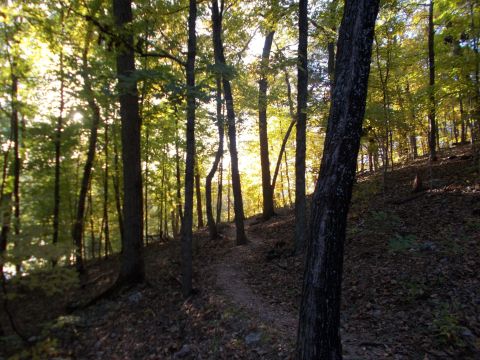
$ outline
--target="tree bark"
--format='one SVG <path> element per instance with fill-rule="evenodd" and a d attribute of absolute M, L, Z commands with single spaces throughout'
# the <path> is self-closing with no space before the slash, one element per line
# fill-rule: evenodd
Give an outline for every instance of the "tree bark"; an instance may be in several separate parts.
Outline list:
<path fill-rule="evenodd" d="M 198 228 L 202 228 L 204 227 L 203 214 L 202 204 L 201 187 L 201 179 L 199 171 L 198 164 L 195 167 L 195 186 L 197 217 L 197 226 Z"/>
<path fill-rule="evenodd" d="M 297 114 L 296 137 L 295 176 L 295 254 L 303 253 L 307 235 L 306 206 L 305 181 L 306 130 L 307 114 L 308 80 L 308 62 L 307 58 L 308 36 L 308 0 L 299 0 L 299 17 L 298 21 L 299 33 L 298 56 L 297 69 L 298 74 L 297 87 Z"/>
<path fill-rule="evenodd" d="M 462 145 L 467 143 L 467 133 L 465 117 L 465 113 L 463 105 L 463 98 L 459 96 L 460 117 L 461 119 L 461 134 L 460 136 Z"/>
<path fill-rule="evenodd" d="M 220 159 L 219 170 L 218 180 L 217 193 L 216 220 L 216 224 L 218 224 L 221 222 L 221 218 L 223 201 L 223 154 Z"/>
<path fill-rule="evenodd" d="M 124 186 L 124 204 L 123 208 L 124 232 L 120 272 L 117 281 L 117 285 L 132 285 L 144 281 L 144 264 L 142 251 L 143 243 L 143 221 L 141 151 L 141 120 L 139 109 L 137 82 L 134 77 L 135 69 L 135 63 L 133 47 L 133 34 L 127 30 L 133 19 L 131 0 L 113 0 L 113 10 L 116 26 L 124 43 L 116 48 L 116 61 L 119 95 L 121 124 L 123 172 Z"/>
<path fill-rule="evenodd" d="M 175 108 L 175 151 L 176 171 L 175 176 L 176 174 L 176 216 L 175 221 L 178 225 L 178 221 L 182 222 L 183 220 L 182 200 L 181 193 L 181 179 L 180 160 L 179 143 L 178 122 L 177 111 Z M 178 229 L 178 226 L 174 227 Z M 178 234 L 174 233 L 174 236 Z"/>
<path fill-rule="evenodd" d="M 276 182 L 278 175 L 283 155 L 285 151 L 287 143 L 294 126 L 296 123 L 296 117 L 294 111 L 294 107 L 291 94 L 291 88 L 290 83 L 287 72 L 285 72 L 285 77 L 287 88 L 287 96 L 289 104 L 289 109 L 291 121 L 287 130 L 283 138 L 281 146 L 277 160 L 271 185 L 272 193 L 275 191 Z"/>
<path fill-rule="evenodd" d="M 308 244 L 301 305 L 297 347 L 297 359 L 306 360 L 316 359 L 329 360 L 342 359 L 342 348 L 339 330 L 340 321 L 341 286 L 343 267 L 343 255 L 347 215 L 352 192 L 365 108 L 375 20 L 378 12 L 379 0 L 346 0 L 338 41 L 333 93 L 320 173 L 313 198 L 310 231 L 311 237 Z"/>
<path fill-rule="evenodd" d="M 114 125 L 113 132 L 113 136 L 114 136 L 113 140 L 114 162 L 114 166 L 113 183 L 115 195 L 115 201 L 117 213 L 118 222 L 120 234 L 122 245 L 123 243 L 124 235 L 123 216 L 121 191 L 120 190 L 120 178 L 119 159 L 119 155 L 117 143 L 117 136 L 116 125 Z"/>
<path fill-rule="evenodd" d="M 234 202 L 234 206 L 236 230 L 236 245 L 242 245 L 247 243 L 247 239 L 244 228 L 244 212 L 240 177 L 238 165 L 238 156 L 236 142 L 236 130 L 234 106 L 230 81 L 226 75 L 222 73 L 222 82 L 227 111 L 229 148 L 231 160 L 231 170 L 232 186 Z M 222 20 L 223 14 L 219 9 L 217 0 L 212 0 L 213 43 L 216 62 L 224 67 L 226 64 L 222 39 Z"/>
<path fill-rule="evenodd" d="M 105 121 L 104 131 L 105 131 L 104 137 L 105 155 L 104 185 L 103 193 L 104 197 L 103 206 L 103 217 L 104 225 L 105 243 L 104 250 L 105 258 L 108 258 L 108 252 L 110 244 L 110 239 L 109 218 L 108 214 L 109 192 L 109 185 L 108 181 L 109 177 L 109 165 L 108 161 L 109 157 L 109 127 L 107 122 Z"/>
<path fill-rule="evenodd" d="M 186 298 L 192 293 L 192 236 L 193 214 L 194 179 L 195 163 L 195 102 L 196 98 L 195 93 L 195 69 L 196 47 L 196 34 L 195 30 L 197 11 L 196 0 L 189 0 L 189 6 L 188 29 L 188 48 L 186 72 L 187 106 L 186 145 L 185 189 L 185 202 L 183 222 L 181 227 L 182 231 L 181 245 L 182 259 L 182 294 Z"/>
<path fill-rule="evenodd" d="M 147 246 L 148 245 L 149 227 L 149 223 L 148 221 L 149 217 L 148 204 L 149 206 L 148 199 L 148 193 L 149 171 L 149 141 L 150 133 L 149 128 L 147 124 L 145 124 L 145 138 L 145 153 L 144 186 L 144 221 L 145 233 L 144 238 Z"/>
<path fill-rule="evenodd" d="M 269 155 L 267 117 L 267 108 L 268 102 L 267 98 L 269 59 L 275 31 L 271 31 L 266 35 L 264 44 L 260 66 L 260 75 L 258 101 L 259 123 L 259 135 L 260 153 L 262 180 L 262 190 L 263 206 L 262 219 L 267 220 L 274 215 L 274 207 L 273 194 L 274 190 L 271 184 Z"/>
<path fill-rule="evenodd" d="M 14 241 L 15 247 L 17 247 L 20 236 L 20 173 L 21 169 L 20 146 L 19 126 L 18 103 L 18 81 L 17 68 L 15 60 L 12 60 L 11 65 L 11 103 L 12 108 L 11 117 L 11 123 L 14 161 L 13 166 L 13 190 L 14 200 L 13 204 L 14 208 L 14 216 L 13 227 L 15 236 Z M 22 268 L 19 264 L 16 264 L 17 272 Z"/>
<path fill-rule="evenodd" d="M 212 181 L 221 159 L 223 155 L 224 139 L 224 128 L 222 110 L 222 105 L 221 94 L 222 90 L 221 85 L 221 77 L 217 75 L 216 82 L 216 112 L 219 143 L 212 167 L 206 178 L 205 192 L 206 194 L 206 202 L 207 224 L 209 230 L 210 238 L 214 239 L 218 237 L 218 232 L 217 228 L 218 220 L 215 222 L 213 215 L 212 202 Z M 217 215 L 218 213 L 218 202 L 217 204 Z"/>
<path fill-rule="evenodd" d="M 59 236 L 59 225 L 60 203 L 61 199 L 60 194 L 61 159 L 61 136 L 63 129 L 63 116 L 65 104 L 64 93 L 65 84 L 64 63 L 64 59 L 63 48 L 61 48 L 59 57 L 60 65 L 60 92 L 59 115 L 57 119 L 55 138 L 54 144 L 55 148 L 55 162 L 54 195 L 53 222 L 53 236 L 52 243 L 57 244 Z M 61 14 L 62 20 L 62 34 L 63 32 L 63 10 Z M 56 260 L 53 263 L 55 266 Z"/>
<path fill-rule="evenodd" d="M 430 161 L 436 161 L 437 159 L 436 149 L 437 141 L 436 106 L 435 101 L 435 63 L 434 40 L 434 25 L 433 21 L 434 1 L 430 0 L 429 8 L 428 37 L 428 51 L 429 73 L 429 105 L 428 109 L 429 129 L 429 141 Z"/>
<path fill-rule="evenodd" d="M 84 90 L 88 105 L 90 109 L 92 118 L 88 147 L 87 158 L 84 166 L 77 206 L 76 216 L 73 228 L 72 235 L 76 250 L 75 252 L 76 266 L 77 271 L 81 274 L 85 271 L 84 267 L 83 250 L 83 241 L 85 210 L 86 199 L 90 182 L 93 163 L 95 158 L 98 128 L 100 121 L 100 109 L 95 99 L 90 78 L 88 72 L 88 56 L 89 48 L 93 32 L 92 25 L 88 25 L 85 41 L 85 47 L 82 56 L 83 65 L 82 76 L 84 83 Z"/>

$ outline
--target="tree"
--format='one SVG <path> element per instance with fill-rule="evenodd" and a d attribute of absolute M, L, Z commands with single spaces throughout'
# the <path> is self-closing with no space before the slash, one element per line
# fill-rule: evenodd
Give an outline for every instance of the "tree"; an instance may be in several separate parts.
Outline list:
<path fill-rule="evenodd" d="M 297 113 L 296 130 L 295 185 L 295 252 L 298 254 L 304 251 L 307 234 L 306 209 L 305 170 L 306 140 L 307 106 L 308 90 L 308 63 L 307 59 L 308 35 L 308 0 L 300 0 L 299 5 L 299 17 L 298 22 L 299 34 L 297 72 Z"/>
<path fill-rule="evenodd" d="M 435 88 L 435 59 L 434 38 L 435 34 L 433 18 L 434 5 L 434 1 L 430 0 L 428 20 L 428 53 L 429 75 L 429 101 L 428 116 L 430 129 L 429 130 L 429 138 L 430 160 L 433 161 L 437 160 L 436 150 L 437 138 L 437 126 L 435 117 L 436 115 Z"/>
<path fill-rule="evenodd" d="M 267 94 L 268 84 L 267 73 L 269 66 L 269 59 L 275 31 L 271 30 L 266 34 L 262 55 L 260 67 L 260 74 L 258 100 L 259 126 L 259 133 L 260 155 L 262 175 L 262 186 L 263 208 L 263 212 L 262 216 L 265 221 L 274 215 L 273 188 L 271 184 L 268 138 L 267 123 Z"/>
<path fill-rule="evenodd" d="M 209 230 L 210 238 L 214 239 L 218 237 L 217 225 L 213 216 L 212 201 L 212 180 L 216 172 L 223 155 L 224 139 L 224 125 L 222 111 L 222 97 L 221 76 L 217 74 L 216 77 L 216 120 L 218 131 L 219 143 L 213 164 L 206 178 L 205 190 L 206 198 L 206 203 L 207 225 Z M 217 223 L 220 221 L 218 207 L 217 206 Z M 219 188 L 221 185 L 221 181 L 219 181 Z M 221 191 L 219 191 L 219 196 L 221 196 Z"/>
<path fill-rule="evenodd" d="M 186 72 L 187 110 L 187 125 L 186 134 L 187 146 L 185 176 L 185 198 L 184 215 L 182 225 L 182 237 L 181 241 L 182 245 L 182 288 L 183 296 L 187 297 L 191 294 L 192 288 L 192 236 L 193 214 L 194 173 L 195 171 L 195 105 L 195 68 L 196 46 L 196 34 L 195 30 L 197 11 L 196 0 L 189 0 L 189 6 L 188 29 L 188 50 Z"/>
<path fill-rule="evenodd" d="M 356 169 L 356 165 L 365 107 L 375 22 L 380 0 L 346 0 L 343 17 L 339 33 L 332 100 L 320 172 L 313 197 L 310 231 L 310 240 L 308 244 L 301 305 L 297 345 L 297 359 L 342 359 L 342 348 L 339 330 L 340 321 L 341 286 L 343 266 L 343 255 L 347 216 Z"/>
<path fill-rule="evenodd" d="M 59 232 L 60 200 L 61 202 L 60 193 L 61 158 L 61 136 L 63 129 L 65 101 L 65 82 L 64 59 L 64 53 L 62 45 L 60 49 L 59 60 L 60 84 L 60 101 L 59 105 L 56 130 L 54 143 L 55 149 L 55 168 L 54 191 L 53 225 L 53 237 L 52 241 L 54 245 L 58 242 Z M 62 29 L 61 34 L 63 39 L 64 31 L 64 11 L 62 7 L 60 15 L 60 20 L 62 24 Z"/>
<path fill-rule="evenodd" d="M 244 228 L 244 214 L 242 193 L 238 162 L 238 156 L 236 142 L 236 130 L 234 106 L 229 74 L 225 73 L 226 63 L 224 52 L 222 36 L 223 0 L 221 9 L 219 9 L 218 0 L 212 0 L 213 45 L 215 56 L 215 61 L 222 69 L 222 81 L 224 97 L 227 111 L 229 148 L 231 160 L 231 173 L 234 202 L 235 219 L 236 229 L 236 241 L 237 245 L 244 245 L 247 241 Z"/>
<path fill-rule="evenodd" d="M 144 264 L 142 252 L 143 242 L 143 207 L 141 163 L 141 150 L 140 146 L 141 136 L 141 119 L 139 111 L 139 103 L 137 85 L 135 77 L 135 60 L 132 34 L 129 25 L 133 19 L 131 0 L 113 0 L 113 10 L 118 36 L 116 47 L 116 61 L 120 109 L 122 153 L 124 188 L 123 221 L 123 230 L 124 234 L 122 248 L 121 266 L 117 284 L 122 285 L 129 285 L 144 282 Z"/>
<path fill-rule="evenodd" d="M 98 129 L 100 122 L 100 109 L 94 95 L 91 82 L 88 71 L 88 54 L 93 33 L 93 24 L 88 24 L 82 58 L 83 65 L 82 74 L 87 102 L 91 112 L 92 120 L 90 131 L 88 150 L 83 172 L 77 205 L 76 217 L 72 232 L 73 240 L 76 248 L 75 253 L 76 265 L 77 271 L 81 274 L 85 272 L 83 254 L 83 233 L 85 213 L 85 206 L 87 194 L 91 179 L 91 174 L 96 151 Z"/>

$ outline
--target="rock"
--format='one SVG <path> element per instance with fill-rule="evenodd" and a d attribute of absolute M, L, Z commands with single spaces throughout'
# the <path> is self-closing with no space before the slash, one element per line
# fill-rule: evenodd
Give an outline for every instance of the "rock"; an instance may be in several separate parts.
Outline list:
<path fill-rule="evenodd" d="M 143 296 L 140 292 L 137 291 L 128 296 L 128 300 L 130 303 L 137 304 L 142 300 Z"/>
<path fill-rule="evenodd" d="M 250 346 L 258 343 L 261 339 L 261 333 L 259 332 L 252 332 L 245 336 L 245 342 L 247 346 Z"/>
<path fill-rule="evenodd" d="M 189 355 L 192 351 L 191 347 L 187 344 L 184 344 L 181 349 L 175 353 L 174 352 L 173 358 L 176 359 L 180 359 L 185 357 Z"/>

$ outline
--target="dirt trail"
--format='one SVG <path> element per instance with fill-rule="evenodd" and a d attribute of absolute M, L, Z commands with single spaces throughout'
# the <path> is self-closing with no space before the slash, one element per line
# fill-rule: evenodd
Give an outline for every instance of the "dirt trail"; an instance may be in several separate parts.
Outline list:
<path fill-rule="evenodd" d="M 216 270 L 217 274 L 217 285 L 232 302 L 246 310 L 261 322 L 273 328 L 286 338 L 294 339 L 297 329 L 297 319 L 296 314 L 284 311 L 277 306 L 271 304 L 260 295 L 253 292 L 246 282 L 245 277 L 244 264 L 247 263 L 247 258 L 251 256 L 263 241 L 248 230 L 248 221 L 247 224 L 247 236 L 249 241 L 247 245 L 234 247 L 231 249 L 217 266 Z M 234 225 L 228 225 L 223 234 L 233 242 L 235 238 L 235 230 Z"/>
<path fill-rule="evenodd" d="M 266 298 L 252 290 L 246 280 L 246 272 L 244 267 L 248 260 L 265 240 L 249 231 L 249 226 L 253 224 L 251 219 L 246 221 L 246 233 L 249 241 L 247 245 L 232 247 L 224 257 L 216 266 L 216 283 L 218 287 L 229 301 L 246 311 L 249 315 L 250 319 L 254 319 L 265 325 L 276 333 L 285 343 L 294 341 L 297 334 L 298 314 L 292 311 L 287 311 L 274 304 L 270 303 Z M 378 344 L 368 334 L 361 334 L 354 336 L 341 329 L 344 359 L 350 360 L 390 358 L 385 351 L 383 344 Z M 223 233 L 228 240 L 234 242 L 235 238 L 235 228 L 233 224 L 228 224 Z"/>

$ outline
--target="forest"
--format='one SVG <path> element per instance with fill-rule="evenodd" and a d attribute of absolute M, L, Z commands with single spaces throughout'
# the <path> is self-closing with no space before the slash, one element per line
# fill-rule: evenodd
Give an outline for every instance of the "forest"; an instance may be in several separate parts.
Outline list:
<path fill-rule="evenodd" d="M 480 3 L 476 0 L 9 0 L 0 0 L 0 359 L 479 359 L 480 353 Z"/>

